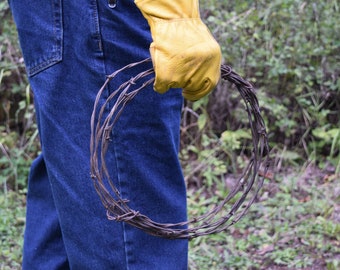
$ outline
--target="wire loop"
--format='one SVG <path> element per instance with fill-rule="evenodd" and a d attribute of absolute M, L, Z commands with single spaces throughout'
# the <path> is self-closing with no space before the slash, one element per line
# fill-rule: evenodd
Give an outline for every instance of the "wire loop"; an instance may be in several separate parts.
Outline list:
<path fill-rule="evenodd" d="M 154 82 L 154 78 L 150 79 L 150 75 L 154 75 L 154 69 L 149 69 L 133 77 L 118 87 L 105 101 L 100 107 L 99 102 L 107 85 L 119 73 L 147 62 L 151 62 L 150 57 L 142 61 L 130 64 L 109 75 L 97 95 L 91 118 L 91 136 L 90 147 L 91 157 L 90 161 L 91 169 L 91 176 L 96 190 L 107 212 L 108 219 L 121 222 L 125 222 L 155 236 L 171 239 L 190 239 L 200 236 L 217 233 L 225 230 L 240 220 L 246 213 L 255 200 L 264 182 L 264 176 L 260 176 L 258 172 L 262 165 L 265 175 L 268 168 L 268 158 L 269 148 L 265 124 L 261 114 L 258 101 L 252 85 L 234 72 L 229 65 L 221 65 L 221 78 L 234 84 L 238 90 L 245 104 L 252 136 L 252 155 L 246 168 L 234 187 L 222 201 L 212 207 L 210 211 L 200 216 L 178 223 L 158 223 L 139 212 L 129 208 L 127 200 L 122 198 L 118 190 L 111 179 L 106 164 L 105 157 L 113 127 L 118 120 L 126 105 L 141 91 Z M 115 98 L 117 98 L 110 112 L 104 118 L 104 112 L 108 104 Z M 227 210 L 227 203 L 236 198 L 235 202 Z M 147 80 L 140 83 L 143 79 Z"/>

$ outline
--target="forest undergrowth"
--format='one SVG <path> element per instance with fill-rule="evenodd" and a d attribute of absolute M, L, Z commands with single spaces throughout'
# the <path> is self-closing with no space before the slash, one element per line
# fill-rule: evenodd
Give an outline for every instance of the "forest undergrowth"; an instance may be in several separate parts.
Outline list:
<path fill-rule="evenodd" d="M 293 0 L 253 1 L 201 0 L 201 15 L 221 46 L 223 54 L 223 61 L 255 86 L 263 117 L 266 123 L 271 150 L 269 171 L 265 175 L 264 185 L 256 201 L 244 218 L 226 232 L 194 239 L 190 242 L 189 269 L 340 269 L 340 65 L 340 6 L 337 0 L 313 1 Z M 34 112 L 33 100 L 20 51 L 15 27 L 6 0 L 0 0 L 0 151 L 0 270 L 19 269 L 21 262 L 28 173 L 31 162 L 39 154 L 40 148 Z M 218 200 L 226 195 L 249 160 L 249 150 L 251 146 L 251 135 L 243 102 L 235 88 L 227 82 L 221 82 L 212 94 L 194 103 L 186 102 L 182 113 L 180 158 L 188 188 L 188 213 L 191 217 L 204 213 Z"/>

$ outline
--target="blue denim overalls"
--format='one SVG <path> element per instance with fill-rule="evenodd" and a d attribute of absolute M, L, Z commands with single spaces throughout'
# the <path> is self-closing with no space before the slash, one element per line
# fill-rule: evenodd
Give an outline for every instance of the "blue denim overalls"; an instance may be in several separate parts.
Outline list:
<path fill-rule="evenodd" d="M 126 224 L 107 220 L 105 210 L 93 186 L 89 165 L 90 119 L 96 94 L 105 80 L 105 76 L 130 63 L 149 57 L 150 32 L 146 21 L 132 0 L 119 0 L 115 8 L 106 0 L 9 0 L 18 31 L 22 50 L 35 102 L 37 120 L 43 153 L 32 164 L 29 180 L 27 199 L 27 217 L 24 241 L 23 270 L 84 269 L 99 270 L 119 269 L 178 270 L 187 269 L 187 252 L 188 244 L 186 240 L 167 240 L 154 237 Z M 130 200 L 129 206 L 160 223 L 186 221 L 186 191 L 178 158 L 179 134 L 182 100 L 181 90 L 173 89 L 162 96 L 149 87 L 138 95 L 127 106 L 113 131 L 107 162 L 112 176 L 123 197 Z M 117 77 L 106 90 L 108 95 L 122 83 L 131 77 L 128 71 Z"/>

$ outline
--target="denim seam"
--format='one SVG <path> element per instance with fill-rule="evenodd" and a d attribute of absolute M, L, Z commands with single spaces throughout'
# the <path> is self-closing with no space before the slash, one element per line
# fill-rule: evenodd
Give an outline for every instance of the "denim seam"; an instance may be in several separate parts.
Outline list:
<path fill-rule="evenodd" d="M 112 137 L 113 151 L 116 169 L 117 171 L 117 179 L 120 191 L 122 190 L 121 187 L 121 181 L 120 172 L 119 159 L 118 161 L 119 156 L 117 153 L 116 145 L 117 145 L 114 140 L 114 131 L 112 131 Z M 129 270 L 129 260 L 128 249 L 128 245 L 126 229 L 126 225 L 123 221 L 122 226 L 123 230 L 124 248 L 125 254 L 126 270 Z"/>
<path fill-rule="evenodd" d="M 93 32 L 93 36 L 97 43 L 97 49 L 101 52 L 103 51 L 102 40 L 101 41 L 100 26 L 99 17 L 98 2 L 99 1 L 95 0 L 91 2 L 92 10 L 92 16 L 94 28 Z"/>
<path fill-rule="evenodd" d="M 47 68 L 52 66 L 57 63 L 62 61 L 63 45 L 63 14 L 62 5 L 61 0 L 56 0 L 51 2 L 53 13 L 53 32 L 54 44 L 52 52 L 49 53 L 47 58 L 43 57 L 38 59 L 31 64 L 26 66 L 28 76 L 32 76 L 46 69 Z"/>
<path fill-rule="evenodd" d="M 111 132 L 112 140 L 113 152 L 115 163 L 115 167 L 117 172 L 117 176 L 118 188 L 121 192 L 121 168 L 119 165 L 119 156 L 117 148 L 117 144 L 115 141 L 114 131 Z M 96 33 L 99 37 L 99 44 L 98 44 L 102 54 L 103 58 L 104 59 L 108 59 L 105 56 L 105 51 L 103 50 L 103 46 L 101 38 L 101 31 L 98 6 L 97 5 L 96 7 L 96 11 L 93 11 L 94 15 L 93 15 L 96 20 L 95 22 L 96 24 Z M 129 258 L 127 234 L 126 224 L 122 221 L 123 238 L 124 246 L 125 260 L 126 270 L 130 270 L 129 263 Z M 104 60 L 103 62 L 105 73 L 106 74 L 110 74 L 107 68 L 107 66 Z M 111 103 L 110 101 L 107 105 L 106 110 L 108 114 L 111 110 Z M 108 97 L 110 94 L 110 86 L 109 84 L 106 88 L 107 93 Z M 94 0 L 97 4 L 98 5 L 98 0 Z M 108 58 L 113 57 L 111 54 Z"/>
<path fill-rule="evenodd" d="M 44 60 L 38 64 L 34 65 L 27 66 L 27 72 L 28 76 L 32 76 L 40 72 L 49 67 L 50 67 L 59 62 L 61 62 L 62 58 L 61 53 L 59 52 L 55 54 L 57 55 L 56 56 L 51 57 L 45 60 Z"/>

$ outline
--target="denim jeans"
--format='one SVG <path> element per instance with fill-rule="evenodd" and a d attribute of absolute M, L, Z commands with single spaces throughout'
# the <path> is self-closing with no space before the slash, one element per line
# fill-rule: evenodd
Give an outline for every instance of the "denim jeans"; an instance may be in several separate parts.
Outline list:
<path fill-rule="evenodd" d="M 11 9 L 16 23 L 27 72 L 33 92 L 42 151 L 32 165 L 29 177 L 27 200 L 27 215 L 24 239 L 23 270 L 84 269 L 98 270 L 119 269 L 165 269 L 187 269 L 187 256 L 188 242 L 184 240 L 167 240 L 151 236 L 127 224 L 111 221 L 106 218 L 106 212 L 94 188 L 90 175 L 89 161 L 90 119 L 96 94 L 108 74 L 130 63 L 149 57 L 150 32 L 146 21 L 131 0 L 119 0 L 115 8 L 110 8 L 107 0 L 9 0 Z M 136 96 L 128 105 L 114 128 L 110 148 L 107 154 L 107 163 L 115 185 L 119 188 L 123 197 L 130 200 L 129 206 L 159 222 L 178 222 L 186 220 L 186 191 L 178 156 L 180 115 L 183 100 L 180 89 L 173 89 L 163 95 L 157 93 L 150 87 Z M 106 89 L 107 96 L 122 83 L 131 77 L 130 71 L 119 75 Z"/>

